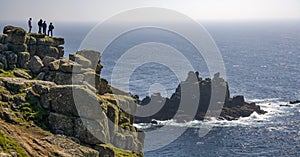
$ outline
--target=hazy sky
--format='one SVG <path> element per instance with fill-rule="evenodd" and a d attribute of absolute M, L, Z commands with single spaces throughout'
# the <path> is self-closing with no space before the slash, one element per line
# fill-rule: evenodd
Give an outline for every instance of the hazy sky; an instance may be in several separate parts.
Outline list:
<path fill-rule="evenodd" d="M 187 15 L 194 19 L 205 20 L 249 20 L 278 19 L 300 19 L 300 0 L 50 0 L 46 1 L 42 0 L 1 0 L 0 5 L 1 14 L 0 15 L 0 20 L 27 20 L 29 16 L 35 18 L 33 19 L 45 18 L 52 21 L 99 21 L 122 11 L 128 10 L 141 7 L 159 7 L 172 9 Z"/>

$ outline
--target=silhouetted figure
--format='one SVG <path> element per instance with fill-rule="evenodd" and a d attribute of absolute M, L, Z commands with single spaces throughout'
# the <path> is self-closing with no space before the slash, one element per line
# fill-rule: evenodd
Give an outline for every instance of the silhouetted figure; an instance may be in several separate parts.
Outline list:
<path fill-rule="evenodd" d="M 43 25 L 43 20 L 41 18 L 38 23 L 38 28 L 39 26 L 38 33 L 42 33 L 41 32 Z"/>
<path fill-rule="evenodd" d="M 46 34 L 47 25 L 46 22 L 45 20 L 42 26 L 43 28 L 43 34 L 47 35 Z"/>
<path fill-rule="evenodd" d="M 51 38 L 53 35 L 53 31 L 54 27 L 52 23 L 50 23 L 48 30 L 48 37 L 51 32 Z"/>
<path fill-rule="evenodd" d="M 32 27 L 32 18 L 29 18 L 28 23 L 29 30 L 28 33 L 31 33 Z"/>

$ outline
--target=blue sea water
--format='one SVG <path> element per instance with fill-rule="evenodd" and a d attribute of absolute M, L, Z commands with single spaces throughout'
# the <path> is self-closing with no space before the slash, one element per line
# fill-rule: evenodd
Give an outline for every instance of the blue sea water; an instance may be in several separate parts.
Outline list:
<path fill-rule="evenodd" d="M 290 107 L 282 106 L 293 100 L 300 100 L 300 21 L 274 21 L 272 22 L 210 22 L 202 23 L 215 41 L 222 55 L 224 62 L 231 95 L 244 95 L 247 101 L 255 102 L 269 113 L 262 115 L 253 114 L 249 117 L 240 119 L 236 121 L 219 121 L 211 119 L 203 122 L 195 121 L 182 124 L 171 120 L 159 123 L 169 127 L 170 132 L 160 132 L 159 136 L 160 140 L 168 138 L 170 133 L 183 128 L 188 128 L 182 135 L 171 143 L 159 149 L 145 152 L 145 157 L 168 156 L 188 157 L 194 156 L 300 156 L 300 104 L 289 105 Z M 112 43 L 102 55 L 102 62 L 104 66 L 101 76 L 111 81 L 111 75 L 113 68 L 122 54 L 133 45 L 151 41 L 166 43 L 180 50 L 188 59 L 196 70 L 200 72 L 202 77 L 209 77 L 208 71 L 203 59 L 195 53 L 193 46 L 189 45 L 186 41 L 172 33 L 160 30 L 148 28 L 125 34 Z M 149 94 L 149 88 L 156 83 L 161 84 L 166 90 L 166 95 L 170 96 L 177 86 L 180 80 L 176 76 L 167 66 L 155 63 L 148 63 L 139 66 L 131 75 L 130 80 L 129 92 L 144 97 Z M 66 41 L 65 47 L 66 55 L 77 51 L 82 41 L 90 30 L 94 27 L 95 23 L 55 23 L 55 35 L 65 37 Z M 199 137 L 199 130 L 206 126 L 214 127 L 205 137 Z M 147 139 L 145 151 L 157 146 L 157 139 Z M 147 132 L 160 129 L 153 127 L 149 124 L 136 125 Z M 27 27 L 22 23 L 12 22 L 11 24 Z M 134 59 L 122 65 L 137 63 Z M 188 69 L 181 69 L 182 74 L 187 74 Z M 0 22 L 1 28 L 8 23 Z M 119 84 L 122 88 L 122 77 Z M 163 54 L 159 49 L 157 53 Z M 168 58 L 171 63 L 173 58 Z"/>

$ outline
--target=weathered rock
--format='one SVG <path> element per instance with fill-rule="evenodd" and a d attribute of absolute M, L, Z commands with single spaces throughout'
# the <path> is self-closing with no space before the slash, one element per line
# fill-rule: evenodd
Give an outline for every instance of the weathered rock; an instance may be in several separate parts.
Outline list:
<path fill-rule="evenodd" d="M 27 49 L 30 54 L 30 56 L 34 56 L 36 53 L 37 49 L 37 45 L 29 45 L 28 44 Z"/>
<path fill-rule="evenodd" d="M 62 113 L 63 114 L 68 113 L 74 116 L 80 116 L 89 119 L 102 119 L 106 117 L 102 111 L 97 96 L 86 87 L 85 86 L 75 85 L 66 85 L 64 86 L 59 86 L 51 88 L 50 91 L 52 110 L 58 113 Z"/>
<path fill-rule="evenodd" d="M 91 67 L 91 61 L 80 55 L 76 54 L 69 54 L 69 59 L 81 65 L 82 65 L 83 68 L 87 68 Z"/>
<path fill-rule="evenodd" d="M 15 76 L 27 79 L 31 79 L 32 77 L 27 73 L 21 70 L 14 70 L 14 74 Z"/>
<path fill-rule="evenodd" d="M 65 152 L 63 153 L 58 153 L 58 150 L 55 150 L 55 153 L 53 153 L 50 155 L 56 154 L 54 155 L 61 156 L 69 156 L 88 157 L 98 157 L 100 156 L 98 151 L 94 149 L 90 148 L 86 146 L 80 145 L 69 138 L 61 135 L 54 135 L 56 136 L 52 136 L 44 138 L 46 141 L 56 146 L 60 149 L 62 149 L 62 152 Z"/>
<path fill-rule="evenodd" d="M 66 44 L 65 43 L 64 38 L 52 37 L 53 41 L 52 47 L 53 46 L 57 47 L 58 46 Z"/>
<path fill-rule="evenodd" d="M 48 66 L 50 70 L 55 71 L 59 70 L 60 66 L 60 61 L 58 60 L 54 60 L 56 61 L 50 62 Z"/>
<path fill-rule="evenodd" d="M 83 72 L 81 70 L 82 66 L 79 64 L 72 61 L 61 60 L 59 70 L 66 73 L 79 73 Z"/>
<path fill-rule="evenodd" d="M 75 124 L 74 123 L 74 119 L 71 118 L 71 117 L 60 114 L 54 113 L 50 113 L 49 118 L 48 116 L 50 128 L 52 132 L 57 133 L 63 133 L 63 134 L 71 136 L 74 135 L 74 129 L 73 129 Z"/>
<path fill-rule="evenodd" d="M 5 69 L 5 65 L 1 62 L 0 63 L 0 69 L 4 70 Z"/>
<path fill-rule="evenodd" d="M 98 87 L 97 86 L 98 92 L 98 93 L 102 95 L 106 93 L 112 93 L 112 89 L 111 88 L 109 84 L 108 86 L 108 81 L 105 79 L 101 78 L 100 81 L 100 83 Z"/>
<path fill-rule="evenodd" d="M 28 87 L 30 82 L 27 82 L 25 79 L 21 78 L 1 78 L 2 82 L 4 83 L 6 88 L 10 91 L 12 92 L 10 93 L 20 93 L 20 92 Z"/>
<path fill-rule="evenodd" d="M 62 46 L 58 46 L 57 48 L 59 52 L 58 58 L 62 58 L 64 55 L 64 47 Z"/>
<path fill-rule="evenodd" d="M 20 52 L 24 52 L 27 51 L 27 45 L 25 44 L 20 44 L 18 45 L 9 43 L 7 46 L 9 51 L 12 51 L 16 53 Z"/>
<path fill-rule="evenodd" d="M 17 55 L 14 53 L 10 51 L 7 51 L 5 52 L 4 53 L 6 57 L 8 66 L 9 65 L 12 64 L 16 64 L 17 62 Z"/>
<path fill-rule="evenodd" d="M 0 43 L 0 53 L 4 51 L 8 51 L 8 49 L 7 45 L 3 44 Z"/>
<path fill-rule="evenodd" d="M 109 136 L 107 124 L 107 119 L 101 119 L 101 121 L 91 120 L 90 120 L 83 118 L 79 118 L 75 120 L 75 129 L 74 127 L 75 137 L 77 138 L 81 141 L 85 143 L 92 144 L 98 144 L 107 143 L 110 141 Z"/>
<path fill-rule="evenodd" d="M 56 47 L 44 45 L 39 45 L 37 46 L 36 55 L 37 55 L 41 58 L 43 59 L 43 58 L 47 56 L 56 58 L 57 60 L 59 57 L 59 51 Z"/>
<path fill-rule="evenodd" d="M 4 56 L 6 55 L 0 54 L 0 63 L 2 63 L 2 69 L 7 69 L 8 66 L 6 57 Z"/>
<path fill-rule="evenodd" d="M 5 34 L 9 35 L 7 37 L 7 42 L 14 44 L 20 45 L 25 43 L 25 39 L 26 31 L 24 29 L 17 27 L 10 26 L 6 26 L 4 29 L 4 34 Z"/>
<path fill-rule="evenodd" d="M 19 52 L 17 56 L 19 57 L 17 59 L 18 63 L 18 67 L 26 69 L 27 68 L 29 63 L 30 55 L 28 52 Z"/>
<path fill-rule="evenodd" d="M 44 80 L 46 75 L 46 73 L 44 72 L 40 72 L 36 77 L 37 80 Z M 48 81 L 50 80 L 45 80 Z"/>
<path fill-rule="evenodd" d="M 229 106 L 232 107 L 239 106 L 243 106 L 245 102 L 244 97 L 245 96 L 239 96 L 241 95 L 237 96 L 236 96 L 232 98 L 231 102 L 229 102 Z"/>
<path fill-rule="evenodd" d="M 6 26 L 3 28 L 3 34 L 7 34 L 11 32 L 15 27 L 10 25 Z"/>
<path fill-rule="evenodd" d="M 94 72 L 85 72 L 84 75 L 84 81 L 88 82 L 88 83 L 94 87 L 99 87 L 100 81 L 100 76 Z"/>
<path fill-rule="evenodd" d="M 37 84 L 32 87 L 32 88 L 34 91 L 35 92 L 40 95 L 46 94 L 49 93 L 50 89 L 50 86 L 49 85 Z"/>
<path fill-rule="evenodd" d="M 48 94 L 44 94 L 40 95 L 40 103 L 43 108 L 46 109 L 50 110 L 51 108 L 50 99 L 50 95 Z"/>
<path fill-rule="evenodd" d="M 44 66 L 42 60 L 37 56 L 33 56 L 30 60 L 29 65 L 29 69 L 34 73 L 38 73 L 40 72 L 42 67 Z"/>
<path fill-rule="evenodd" d="M 43 38 L 37 38 L 37 44 L 39 45 L 52 46 L 54 42 L 53 38 L 46 36 Z"/>
<path fill-rule="evenodd" d="M 91 67 L 92 69 L 96 69 L 97 65 L 100 61 L 100 52 L 99 52 L 92 50 L 82 50 L 75 53 L 84 57 L 90 61 L 91 61 Z"/>
<path fill-rule="evenodd" d="M 56 72 L 54 78 L 54 82 L 59 85 L 65 85 L 78 84 L 82 84 L 84 77 L 84 75 L 82 74 L 76 74 L 68 73 Z"/>
<path fill-rule="evenodd" d="M 5 44 L 7 43 L 7 39 L 6 41 L 7 37 L 7 34 L 0 34 L 0 43 Z"/>
<path fill-rule="evenodd" d="M 40 38 L 45 38 L 45 34 L 37 33 L 29 33 L 26 35 L 33 37 L 37 39 Z"/>
<path fill-rule="evenodd" d="M 112 157 L 116 155 L 113 149 L 106 146 L 100 146 L 98 145 L 94 147 L 95 149 L 99 151 L 99 156 L 102 157 Z"/>
<path fill-rule="evenodd" d="M 46 56 L 43 58 L 43 62 L 44 66 L 49 66 L 50 63 L 56 60 L 54 57 Z"/>
<path fill-rule="evenodd" d="M 26 38 L 26 42 L 24 42 L 28 45 L 36 45 L 37 41 L 36 38 L 35 38 L 32 36 L 27 35 Z"/>

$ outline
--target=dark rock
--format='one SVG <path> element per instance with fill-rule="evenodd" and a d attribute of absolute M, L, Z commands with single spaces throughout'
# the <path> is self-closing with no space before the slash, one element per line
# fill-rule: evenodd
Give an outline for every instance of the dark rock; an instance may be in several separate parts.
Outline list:
<path fill-rule="evenodd" d="M 17 62 L 17 55 L 14 53 L 10 51 L 7 51 L 3 54 L 5 54 L 7 60 L 7 64 L 16 64 Z"/>
<path fill-rule="evenodd" d="M 57 84 L 60 85 L 65 85 L 78 84 L 82 84 L 82 83 L 84 79 L 84 75 L 82 74 L 78 74 L 66 73 L 59 72 L 55 73 L 54 77 L 55 77 L 53 81 Z"/>
<path fill-rule="evenodd" d="M 18 67 L 26 69 L 27 67 L 28 69 L 28 66 L 30 58 L 30 54 L 27 52 L 19 52 L 17 56 L 19 57 L 17 59 L 18 63 Z"/>
<path fill-rule="evenodd" d="M 296 100 L 294 101 L 290 101 L 290 104 L 296 104 L 300 103 L 300 100 Z"/>
<path fill-rule="evenodd" d="M 7 43 L 7 39 L 6 41 L 7 37 L 7 34 L 0 34 L 0 43 L 5 44 Z"/>
<path fill-rule="evenodd" d="M 48 66 L 50 70 L 55 71 L 59 70 L 60 66 L 60 61 L 59 60 L 55 60 L 55 61 L 49 63 Z"/>
<path fill-rule="evenodd" d="M 25 44 L 21 44 L 17 45 L 9 43 L 7 46 L 9 51 L 12 51 L 16 53 L 20 52 L 24 52 L 27 51 L 27 45 Z"/>
<path fill-rule="evenodd" d="M 56 58 L 57 60 L 59 57 L 59 52 L 57 48 L 52 46 L 43 45 L 39 45 L 37 46 L 36 55 L 37 55 L 41 58 L 43 59 L 43 58 L 47 56 Z"/>
<path fill-rule="evenodd" d="M 25 43 L 25 39 L 26 31 L 24 29 L 17 27 L 10 26 L 6 26 L 5 28 L 4 26 L 4 31 L 3 33 L 8 35 L 6 41 L 7 39 L 7 42 L 18 45 L 24 44 Z"/>
<path fill-rule="evenodd" d="M 42 60 L 37 56 L 33 56 L 30 60 L 29 64 L 29 68 L 32 72 L 37 74 L 38 73 L 40 72 L 42 67 L 44 66 Z"/>
<path fill-rule="evenodd" d="M 50 128 L 52 132 L 56 132 L 60 131 L 62 133 L 66 135 L 73 136 L 74 134 L 74 129 L 73 131 L 74 125 L 74 119 L 71 118 L 71 117 L 60 114 L 54 113 L 50 113 L 49 118 L 48 116 Z"/>
<path fill-rule="evenodd" d="M 40 72 L 36 77 L 37 80 L 44 80 L 45 79 L 46 73 L 44 72 Z M 47 81 L 49 81 L 48 79 Z"/>
<path fill-rule="evenodd" d="M 37 50 L 37 46 L 35 45 L 28 45 L 27 47 L 28 51 L 30 54 L 30 56 L 34 56 L 36 54 Z"/>
<path fill-rule="evenodd" d="M 50 63 L 56 60 L 54 57 L 46 56 L 45 56 L 42 61 L 43 61 L 44 66 L 49 66 Z"/>

